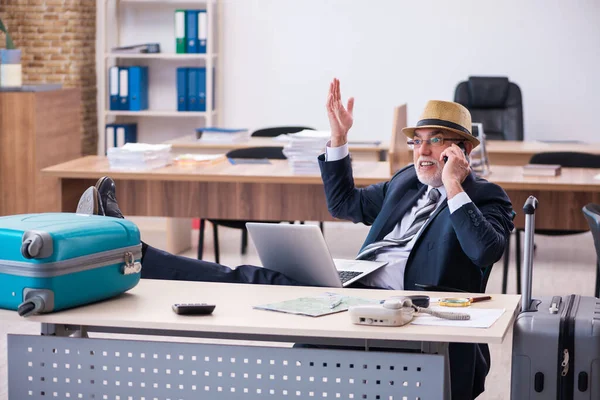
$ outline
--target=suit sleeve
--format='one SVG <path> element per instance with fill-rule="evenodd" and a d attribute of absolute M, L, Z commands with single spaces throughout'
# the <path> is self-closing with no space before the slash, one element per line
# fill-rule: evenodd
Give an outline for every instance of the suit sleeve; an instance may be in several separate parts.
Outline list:
<path fill-rule="evenodd" d="M 381 210 L 388 186 L 388 182 L 384 182 L 376 184 L 363 188 L 356 188 L 354 183 L 351 164 L 349 156 L 337 161 L 331 161 L 325 162 L 323 154 L 319 158 L 321 174 L 324 185 L 328 209 L 333 217 L 341 219 L 349 220 L 356 223 L 361 222 L 367 225 L 371 225 Z"/>
<path fill-rule="evenodd" d="M 500 259 L 504 252 L 510 233 L 514 227 L 512 220 L 513 214 L 511 203 L 504 191 L 498 185 L 488 184 L 485 188 L 486 194 L 485 199 L 465 204 L 449 216 L 463 251 L 472 261 L 476 266 L 485 267 L 491 265 Z"/>

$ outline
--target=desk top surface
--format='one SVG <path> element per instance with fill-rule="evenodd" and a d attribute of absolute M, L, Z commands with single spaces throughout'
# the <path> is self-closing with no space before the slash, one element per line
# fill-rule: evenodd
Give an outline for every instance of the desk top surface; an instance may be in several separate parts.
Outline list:
<path fill-rule="evenodd" d="M 171 144 L 173 149 L 182 150 L 186 149 L 196 151 L 204 149 L 222 149 L 224 152 L 229 150 L 250 147 L 282 147 L 286 145 L 288 141 L 277 139 L 270 137 L 253 137 L 246 141 L 234 142 L 214 142 L 197 140 L 194 135 L 189 135 L 166 141 L 163 143 Z M 368 141 L 349 141 L 349 150 L 356 152 L 373 152 L 383 150 L 388 150 L 389 144 L 384 144 L 380 141 Z"/>
<path fill-rule="evenodd" d="M 111 169 L 106 157 L 88 156 L 43 169 L 43 173 L 60 178 L 95 179 L 108 174 L 115 179 L 127 180 L 184 181 L 209 182 L 259 183 L 290 184 L 323 184 L 319 174 L 305 175 L 294 175 L 287 160 L 271 160 L 271 164 L 253 164 L 231 165 L 227 160 L 214 165 L 184 166 L 171 165 L 166 167 L 145 171 L 124 171 Z M 538 190 L 590 192 L 600 190 L 600 179 L 594 179 L 600 173 L 599 169 L 563 168 L 560 176 L 555 177 L 533 176 L 523 176 L 521 167 L 493 165 L 491 168 L 492 172 L 486 179 L 501 186 L 506 190 Z M 388 180 L 390 175 L 388 162 L 353 161 L 355 185 L 364 186 Z"/>
<path fill-rule="evenodd" d="M 91 326 L 170 330 L 214 333 L 249 334 L 306 337 L 455 342 L 502 343 L 519 309 L 520 295 L 492 295 L 493 299 L 473 305 L 474 308 L 506 309 L 504 313 L 489 329 L 411 325 L 400 327 L 373 327 L 352 324 L 347 311 L 316 318 L 254 309 L 253 306 L 332 292 L 367 298 L 384 299 L 392 296 L 414 294 L 410 292 L 357 289 L 345 289 L 195 282 L 150 280 L 143 279 L 135 288 L 118 297 L 90 305 L 54 313 L 27 317 L 28 321 L 47 323 Z M 174 313 L 170 307 L 175 303 L 189 303 L 204 302 L 217 305 L 211 316 L 181 316 Z M 0 320 L 24 320 L 14 311 L 0 310 Z M 444 293 L 427 293 L 432 297 L 443 297 Z"/>

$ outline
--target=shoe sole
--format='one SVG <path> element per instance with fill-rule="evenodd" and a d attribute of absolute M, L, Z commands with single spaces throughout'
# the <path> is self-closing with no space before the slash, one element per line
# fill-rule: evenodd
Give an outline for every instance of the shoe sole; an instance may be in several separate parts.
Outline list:
<path fill-rule="evenodd" d="M 99 215 L 99 207 L 98 198 L 99 198 L 97 189 L 93 186 L 92 186 L 85 190 L 80 199 L 77 206 L 76 213 L 79 214 L 95 215 Z"/>

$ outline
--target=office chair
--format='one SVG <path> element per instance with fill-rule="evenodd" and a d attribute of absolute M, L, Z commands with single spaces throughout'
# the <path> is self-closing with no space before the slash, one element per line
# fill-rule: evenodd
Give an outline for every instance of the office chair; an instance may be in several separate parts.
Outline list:
<path fill-rule="evenodd" d="M 484 128 L 487 140 L 523 140 L 523 112 L 521 91 L 518 85 L 509 81 L 507 77 L 469 77 L 468 81 L 460 82 L 455 89 L 454 101 L 463 105 L 470 111 L 473 122 L 482 123 Z"/>
<path fill-rule="evenodd" d="M 600 168 L 600 155 L 576 152 L 546 152 L 544 153 L 538 153 L 533 155 L 530 160 L 530 164 L 549 164 L 560 165 L 567 168 Z M 522 229 L 516 229 L 516 244 L 515 249 L 516 259 L 517 293 L 521 293 L 520 283 L 521 279 L 521 235 Z M 551 236 L 558 236 L 578 234 L 586 232 L 588 230 L 571 231 L 559 230 L 535 229 L 535 234 Z M 504 263 L 505 273 L 503 279 L 503 293 L 506 293 L 506 272 L 508 269 L 508 255 L 505 251 L 505 258 Z"/>
<path fill-rule="evenodd" d="M 600 298 L 600 204 L 593 204 L 591 203 L 584 206 L 582 210 L 586 219 L 587 219 L 589 225 L 593 236 L 597 257 L 597 267 L 596 272 L 595 291 L 594 296 Z"/>
<path fill-rule="evenodd" d="M 264 159 L 277 159 L 282 160 L 287 159 L 283 153 L 283 147 L 248 147 L 229 151 L 226 155 L 229 158 Z M 231 220 L 209 219 L 213 226 L 214 249 L 215 255 L 215 262 L 219 263 L 220 260 L 218 234 L 218 226 L 222 226 L 242 230 L 241 254 L 246 254 L 248 238 L 248 233 L 246 227 L 246 222 L 266 222 L 264 221 L 251 221 Z M 205 219 L 200 219 L 198 250 L 198 259 L 202 259 L 203 253 Z M 323 232 L 323 222 L 320 222 L 320 228 Z M 275 224 L 280 222 L 272 221 Z M 303 224 L 304 220 L 299 223 Z"/>
<path fill-rule="evenodd" d="M 260 129 L 255 131 L 250 135 L 253 137 L 276 137 L 283 134 L 295 133 L 299 132 L 303 130 L 316 130 L 310 127 L 294 126 L 279 126 L 281 127 L 276 127 Z"/>

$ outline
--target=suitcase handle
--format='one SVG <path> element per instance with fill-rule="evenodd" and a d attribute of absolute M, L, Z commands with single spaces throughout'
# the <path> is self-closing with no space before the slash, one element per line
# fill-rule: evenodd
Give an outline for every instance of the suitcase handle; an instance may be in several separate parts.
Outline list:
<path fill-rule="evenodd" d="M 521 289 L 522 294 L 521 305 L 522 312 L 531 311 L 534 309 L 531 303 L 533 255 L 535 224 L 535 211 L 538 205 L 538 200 L 533 196 L 529 196 L 524 205 L 523 210 L 525 214 L 525 236 L 523 261 L 524 269 L 522 276 Z"/>
<path fill-rule="evenodd" d="M 524 214 L 529 215 L 534 214 L 536 209 L 538 205 L 538 200 L 533 196 L 529 196 L 529 198 L 527 199 L 523 208 Z"/>

